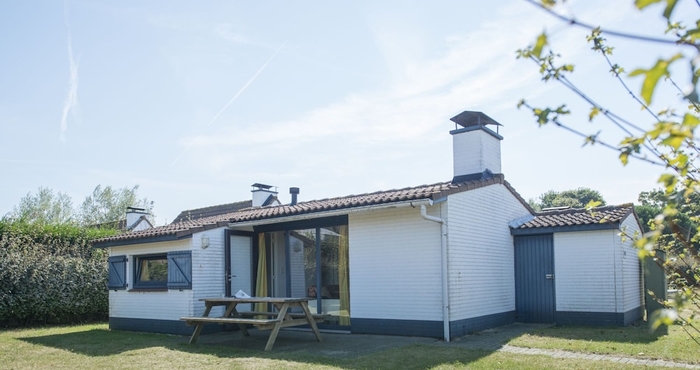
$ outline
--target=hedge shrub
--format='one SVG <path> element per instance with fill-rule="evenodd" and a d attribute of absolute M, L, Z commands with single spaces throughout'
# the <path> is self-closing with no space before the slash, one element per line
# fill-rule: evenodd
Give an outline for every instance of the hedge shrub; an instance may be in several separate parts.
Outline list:
<path fill-rule="evenodd" d="M 54 225 L 42 226 L 16 222 L 0 221 L 0 326 L 20 326 L 41 324 L 72 323 L 103 319 L 108 316 L 107 266 L 106 253 L 102 250 L 92 248 L 91 239 L 114 234 L 115 230 L 104 230 L 86 229 L 71 225 Z"/>

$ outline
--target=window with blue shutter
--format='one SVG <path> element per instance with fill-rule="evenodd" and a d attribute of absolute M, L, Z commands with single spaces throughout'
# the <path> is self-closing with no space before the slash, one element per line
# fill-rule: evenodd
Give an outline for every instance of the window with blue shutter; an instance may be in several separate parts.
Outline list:
<path fill-rule="evenodd" d="M 192 289 L 192 274 L 191 251 L 180 251 L 178 252 L 171 252 L 167 254 L 168 264 L 168 281 L 167 285 L 168 289 Z"/>
<path fill-rule="evenodd" d="M 113 256 L 108 258 L 108 289 L 115 290 L 126 289 L 127 285 L 126 278 L 127 256 Z"/>

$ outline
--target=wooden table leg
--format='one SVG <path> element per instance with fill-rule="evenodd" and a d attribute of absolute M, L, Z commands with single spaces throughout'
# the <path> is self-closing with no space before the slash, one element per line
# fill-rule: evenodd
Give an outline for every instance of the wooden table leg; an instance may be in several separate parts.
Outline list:
<path fill-rule="evenodd" d="M 204 324 L 205 323 L 198 323 L 194 330 L 189 342 L 191 344 L 195 343 L 199 336 L 203 328 Z M 203 317 L 207 317 L 211 311 L 212 307 L 211 305 L 207 304 L 206 307 Z"/>
<path fill-rule="evenodd" d="M 235 302 L 228 306 L 226 311 L 223 317 L 241 317 L 235 307 L 236 307 L 237 303 Z M 247 330 L 247 325 L 245 324 L 238 324 L 242 334 L 245 336 L 249 336 L 249 334 Z"/>
<path fill-rule="evenodd" d="M 278 312 L 277 322 L 273 328 L 271 332 L 266 346 L 265 351 L 271 350 L 273 346 L 279 331 L 286 315 L 289 307 L 289 303 L 284 303 L 280 309 L 279 314 Z"/>
<path fill-rule="evenodd" d="M 310 325 L 316 337 L 319 342 L 323 342 L 319 331 L 315 321 L 312 315 L 309 310 L 307 302 L 301 302 L 301 306 Z"/>

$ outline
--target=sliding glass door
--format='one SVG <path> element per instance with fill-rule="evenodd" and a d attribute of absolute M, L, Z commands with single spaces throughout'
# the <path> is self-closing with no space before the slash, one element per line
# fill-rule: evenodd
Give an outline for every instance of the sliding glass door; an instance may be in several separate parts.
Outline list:
<path fill-rule="evenodd" d="M 313 313 L 330 315 L 324 324 L 332 326 L 350 326 L 349 278 L 348 257 L 349 248 L 347 218 L 343 218 L 344 222 L 320 220 L 272 225 L 267 225 L 258 229 L 257 246 L 256 296 L 268 295 L 272 296 L 309 297 L 309 307 Z M 269 257 L 272 261 L 265 261 Z"/>

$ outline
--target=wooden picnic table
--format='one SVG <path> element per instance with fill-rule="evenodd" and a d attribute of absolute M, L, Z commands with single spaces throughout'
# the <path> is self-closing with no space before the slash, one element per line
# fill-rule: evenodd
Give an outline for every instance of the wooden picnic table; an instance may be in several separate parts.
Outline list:
<path fill-rule="evenodd" d="M 311 313 L 308 307 L 308 298 L 257 297 L 245 298 L 225 297 L 227 298 L 202 298 L 206 308 L 202 317 L 180 317 L 189 325 L 196 325 L 189 342 L 195 343 L 205 324 L 213 323 L 220 324 L 238 324 L 244 336 L 249 336 L 246 326 L 251 325 L 261 330 L 272 330 L 269 337 L 265 350 L 271 350 L 280 329 L 286 327 L 305 325 L 309 324 L 318 341 L 323 341 L 316 324 L 323 321 L 328 315 L 316 315 Z M 274 312 L 264 312 L 254 311 L 240 312 L 235 309 L 237 305 L 248 303 L 270 303 L 278 310 Z M 225 311 L 222 317 L 209 317 L 211 309 L 216 306 L 226 306 Z M 293 313 L 289 310 L 299 306 L 304 313 Z"/>

